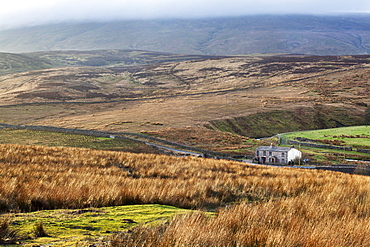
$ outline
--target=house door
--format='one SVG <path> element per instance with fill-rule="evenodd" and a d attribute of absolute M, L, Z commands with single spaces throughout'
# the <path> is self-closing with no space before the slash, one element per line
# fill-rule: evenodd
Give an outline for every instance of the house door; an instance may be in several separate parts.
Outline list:
<path fill-rule="evenodd" d="M 264 164 L 266 163 L 266 157 L 261 157 L 261 163 Z"/>

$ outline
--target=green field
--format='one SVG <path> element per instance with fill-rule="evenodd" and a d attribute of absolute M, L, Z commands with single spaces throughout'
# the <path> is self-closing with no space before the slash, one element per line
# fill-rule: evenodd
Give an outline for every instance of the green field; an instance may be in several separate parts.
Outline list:
<path fill-rule="evenodd" d="M 370 154 L 362 153 L 356 151 L 357 148 L 366 149 L 370 149 L 370 126 L 355 126 L 351 127 L 347 127 L 305 131 L 288 133 L 280 135 L 283 144 L 288 140 L 299 140 L 302 142 L 306 142 L 318 144 L 323 144 L 335 146 L 350 147 L 355 149 L 352 151 L 336 150 L 332 149 L 318 148 L 301 145 L 299 149 L 303 152 L 303 157 L 309 159 L 310 163 L 327 165 L 348 163 L 345 159 L 353 159 L 352 163 L 366 161 L 370 161 Z"/>
<path fill-rule="evenodd" d="M 302 138 L 306 138 L 311 140 L 315 140 L 316 143 L 327 140 L 329 142 L 334 140 L 333 144 L 338 143 L 342 146 L 352 147 L 359 148 L 370 149 L 370 126 L 354 126 L 352 127 L 347 127 L 327 129 L 308 131 L 296 132 L 288 134 L 282 135 L 288 139 L 294 139 L 299 137 Z"/>
<path fill-rule="evenodd" d="M 47 210 L 28 213 L 22 213 L 1 215 L 2 218 L 7 217 L 11 220 L 11 229 L 16 231 L 21 238 L 22 246 L 40 246 L 45 244 L 55 246 L 88 246 L 93 242 L 102 241 L 110 236 L 115 232 L 124 231 L 139 225 L 151 225 L 160 223 L 176 214 L 186 213 L 191 211 L 170 206 L 158 205 L 131 205 L 129 206 L 123 206 L 69 210 Z M 35 224 L 41 222 L 48 237 L 35 237 Z"/>

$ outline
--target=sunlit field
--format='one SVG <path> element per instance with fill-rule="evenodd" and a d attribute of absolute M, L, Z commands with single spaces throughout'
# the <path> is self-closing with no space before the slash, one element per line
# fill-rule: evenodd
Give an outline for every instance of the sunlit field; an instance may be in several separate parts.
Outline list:
<path fill-rule="evenodd" d="M 215 212 L 215 216 L 209 217 L 202 213 L 179 216 L 158 226 L 150 227 L 138 227 L 129 232 L 117 234 L 105 245 L 118 246 L 318 246 L 367 246 L 370 241 L 370 177 L 322 171 L 258 166 L 250 166 L 240 162 L 189 157 L 183 158 L 151 154 L 139 154 L 85 149 L 11 145 L 0 145 L 0 208 L 3 213 L 16 212 L 28 212 L 49 209 L 71 209 L 154 203 Z"/>

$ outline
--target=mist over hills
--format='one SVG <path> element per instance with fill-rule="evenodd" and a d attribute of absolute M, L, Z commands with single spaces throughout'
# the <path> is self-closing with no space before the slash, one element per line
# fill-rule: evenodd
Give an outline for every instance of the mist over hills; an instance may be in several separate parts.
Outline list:
<path fill-rule="evenodd" d="M 150 20 L 121 21 L 101 23 L 67 23 L 6 30 L 0 31 L 0 52 L 26 52 L 56 50 L 80 50 L 121 49 L 144 50 L 182 54 L 228 55 L 265 53 L 278 53 L 324 55 L 370 54 L 370 15 L 360 15 L 324 16 L 302 15 L 261 15 L 227 18 L 200 19 Z"/>

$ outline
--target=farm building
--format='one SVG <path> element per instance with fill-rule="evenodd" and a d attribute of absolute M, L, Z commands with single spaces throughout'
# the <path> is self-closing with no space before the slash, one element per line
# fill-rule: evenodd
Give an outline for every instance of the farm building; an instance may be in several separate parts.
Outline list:
<path fill-rule="evenodd" d="M 261 146 L 255 150 L 255 159 L 258 163 L 263 164 L 289 164 L 293 162 L 294 160 L 301 159 L 302 155 L 301 151 L 298 150 L 292 147 L 282 147 L 270 145 L 271 146 Z"/>

